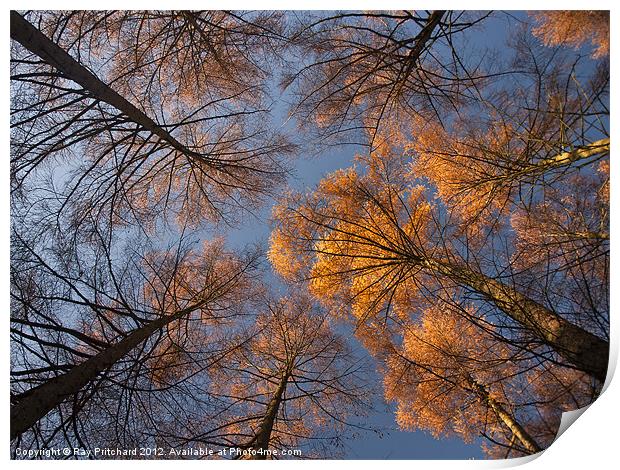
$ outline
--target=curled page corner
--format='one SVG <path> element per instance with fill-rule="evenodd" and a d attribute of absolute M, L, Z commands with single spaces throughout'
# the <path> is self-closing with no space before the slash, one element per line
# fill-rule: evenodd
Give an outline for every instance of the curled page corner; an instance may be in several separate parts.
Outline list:
<path fill-rule="evenodd" d="M 517 467 L 518 466 L 524 465 L 536 459 L 542 455 L 546 450 L 541 450 L 543 451 L 537 453 L 520 457 L 505 460 L 507 465 L 503 468 Z"/>
<path fill-rule="evenodd" d="M 608 369 L 606 379 L 602 389 L 598 397 L 593 402 L 586 406 L 578 409 L 564 412 L 562 414 L 560 423 L 554 442 L 591 406 L 607 389 L 615 373 L 618 353 L 617 348 L 612 348 L 608 364 Z"/>
<path fill-rule="evenodd" d="M 561 420 L 554 440 L 552 444 L 556 442 L 561 435 L 591 406 L 591 404 L 575 410 L 567 411 L 562 413 Z M 497 464 L 496 468 L 511 468 L 526 464 L 534 460 L 543 455 L 548 448 L 548 447 L 540 452 L 530 455 L 502 460 L 498 460 L 493 463 Z M 608 384 L 609 380 L 607 380 L 606 385 Z"/>
<path fill-rule="evenodd" d="M 590 405 L 574 410 L 563 412 L 562 414 L 560 423 L 554 442 L 582 415 L 591 405 Z"/>
<path fill-rule="evenodd" d="M 490 468 L 512 468 L 524 465 L 536 459 L 542 455 L 547 449 L 543 449 L 542 451 L 534 454 L 504 459 L 499 459 L 488 462 Z"/>
<path fill-rule="evenodd" d="M 593 402 L 586 406 L 578 409 L 564 412 L 562 414 L 560 423 L 554 442 L 592 405 L 608 388 L 615 373 L 617 363 L 618 353 L 617 346 L 612 345 L 608 362 L 608 368 L 606 378 L 600 394 Z"/>
<path fill-rule="evenodd" d="M 569 411 L 563 412 L 561 418 L 560 424 L 558 428 L 554 442 L 589 408 L 600 396 L 600 394 L 592 403 L 584 407 L 577 409 Z M 601 394 L 605 392 L 609 385 L 613 375 L 615 371 L 615 361 L 610 361 L 606 380 L 602 390 Z"/>
<path fill-rule="evenodd" d="M 556 442 L 561 435 L 592 405 L 590 405 L 574 410 L 569 411 L 562 413 L 560 424 L 554 440 L 552 444 Z M 497 465 L 497 468 L 511 468 L 526 464 L 534 460 L 543 455 L 550 446 L 535 454 L 514 458 L 507 459 L 502 461 L 500 460 L 496 461 Z"/>

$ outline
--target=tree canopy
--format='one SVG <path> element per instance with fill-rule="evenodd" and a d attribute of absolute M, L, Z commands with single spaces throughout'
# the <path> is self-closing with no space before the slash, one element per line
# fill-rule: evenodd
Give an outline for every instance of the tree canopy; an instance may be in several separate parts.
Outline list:
<path fill-rule="evenodd" d="M 387 407 L 397 429 L 478 443 L 490 459 L 539 453 L 554 441 L 562 412 L 589 405 L 600 394 L 608 371 L 610 258 L 609 12 L 597 11 L 476 12 L 472 11 L 37 11 L 11 12 L 11 163 L 11 450 L 20 459 L 30 450 L 67 447 L 91 452 L 62 458 L 115 458 L 91 453 L 95 448 L 150 449 L 155 453 L 128 458 L 208 458 L 255 459 L 347 457 L 347 447 L 379 428 L 365 419 Z M 347 164 L 312 183 L 310 172 L 291 179 L 305 156 L 321 171 L 340 151 L 349 156 Z M 268 240 L 254 235 L 269 224 Z M 271 220 L 259 218 L 271 206 Z M 211 453 L 192 454 L 197 445 Z"/>

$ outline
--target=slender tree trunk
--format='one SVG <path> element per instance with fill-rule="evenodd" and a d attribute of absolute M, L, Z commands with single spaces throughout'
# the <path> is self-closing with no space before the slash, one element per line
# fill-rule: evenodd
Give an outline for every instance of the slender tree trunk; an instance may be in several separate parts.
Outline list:
<path fill-rule="evenodd" d="M 571 151 L 561 153 L 551 158 L 543 160 L 541 163 L 542 166 L 562 166 L 597 155 L 601 155 L 609 153 L 610 145 L 610 138 L 605 138 L 594 142 L 586 146 L 578 147 Z"/>
<path fill-rule="evenodd" d="M 25 48 L 55 68 L 67 78 L 78 84 L 95 98 L 112 106 L 121 112 L 138 125 L 156 135 L 180 152 L 188 156 L 195 157 L 205 161 L 211 160 L 204 155 L 189 149 L 180 142 L 144 113 L 102 81 L 55 43 L 48 38 L 40 31 L 15 11 L 10 12 L 10 32 L 11 38 L 19 43 Z"/>
<path fill-rule="evenodd" d="M 610 149 L 610 138 L 604 138 L 585 146 L 575 148 L 571 151 L 561 153 L 552 157 L 540 160 L 534 163 L 524 165 L 508 171 L 506 173 L 494 176 L 489 176 L 481 178 L 481 182 L 499 182 L 520 180 L 529 177 L 536 177 L 544 175 L 548 171 L 564 167 L 576 162 L 596 156 L 608 154 Z"/>
<path fill-rule="evenodd" d="M 254 439 L 254 443 L 252 449 L 257 450 L 261 450 L 263 451 L 249 457 L 252 460 L 266 460 L 266 452 L 268 449 L 274 424 L 282 401 L 283 395 L 286 389 L 290 376 L 290 371 L 287 371 L 282 378 L 267 407 L 265 415 L 262 420 L 257 433 Z"/>
<path fill-rule="evenodd" d="M 495 414 L 511 431 L 529 453 L 532 454 L 542 451 L 542 449 L 538 444 L 520 424 L 511 413 L 507 412 L 501 404 L 491 396 L 486 388 L 475 380 L 468 374 L 466 378 L 466 382 L 478 396 L 481 402 L 487 405 Z"/>
<path fill-rule="evenodd" d="M 432 12 L 429 16 L 426 24 L 415 38 L 415 41 L 407 56 L 406 67 L 403 71 L 402 77 L 400 80 L 399 90 L 402 89 L 413 69 L 418 62 L 419 58 L 431 37 L 433 32 L 440 22 L 446 11 L 437 10 Z"/>
<path fill-rule="evenodd" d="M 154 332 L 168 324 L 190 313 L 194 308 L 183 310 L 171 315 L 153 321 L 134 331 L 114 345 L 109 347 L 82 363 L 73 367 L 67 372 L 27 392 L 16 404 L 11 407 L 10 416 L 10 435 L 12 440 L 31 427 L 53 409 L 59 405 L 68 397 L 77 393 L 101 373 L 118 361 L 138 345 L 151 336 Z"/>
<path fill-rule="evenodd" d="M 432 260 L 427 260 L 422 263 L 435 273 L 443 275 L 460 284 L 468 287 L 479 293 L 492 302 L 512 319 L 526 328 L 538 338 L 551 347 L 562 357 L 575 367 L 604 383 L 607 371 L 609 351 L 609 343 L 580 327 L 573 324 L 544 306 L 522 294 L 513 288 L 498 281 L 467 268 L 456 266 L 448 262 L 439 262 Z"/>

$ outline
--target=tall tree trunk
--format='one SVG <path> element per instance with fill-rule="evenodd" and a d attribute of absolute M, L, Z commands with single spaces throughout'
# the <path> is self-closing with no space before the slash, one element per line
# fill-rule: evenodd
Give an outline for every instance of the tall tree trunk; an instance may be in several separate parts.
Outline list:
<path fill-rule="evenodd" d="M 610 147 L 610 138 L 604 138 L 585 146 L 577 147 L 570 151 L 564 152 L 549 158 L 542 159 L 534 163 L 523 165 L 512 170 L 508 170 L 506 173 L 494 176 L 489 176 L 481 178 L 482 182 L 514 180 L 520 180 L 524 178 L 542 176 L 548 171 L 560 168 L 597 156 L 603 156 L 609 153 Z"/>
<path fill-rule="evenodd" d="M 465 380 L 476 394 L 482 403 L 486 404 L 495 414 L 511 431 L 529 453 L 532 454 L 542 451 L 541 447 L 537 443 L 527 432 L 514 417 L 512 414 L 505 410 L 503 406 L 489 394 L 488 389 L 476 381 L 468 374 Z"/>
<path fill-rule="evenodd" d="M 520 324 L 553 349 L 562 357 L 576 368 L 604 382 L 607 371 L 609 351 L 609 343 L 580 327 L 573 324 L 544 306 L 522 294 L 513 288 L 489 277 L 465 267 L 457 266 L 448 262 L 440 262 L 433 260 L 426 260 L 421 263 L 429 269 L 477 292 L 493 303 L 512 319 Z"/>
<path fill-rule="evenodd" d="M 407 56 L 406 63 L 406 68 L 402 68 L 402 76 L 398 89 L 399 92 L 405 84 L 408 78 L 415 66 L 418 62 L 423 51 L 431 37 L 433 32 L 440 22 L 446 11 L 436 10 L 431 13 L 428 18 L 426 24 L 415 38 L 415 41 Z"/>
<path fill-rule="evenodd" d="M 251 456 L 249 458 L 253 460 L 266 460 L 266 452 L 268 449 L 274 424 L 282 401 L 283 395 L 286 389 L 291 372 L 287 371 L 280 380 L 278 387 L 274 393 L 267 407 L 265 415 L 262 420 L 252 446 L 252 449 L 263 451 Z"/>
<path fill-rule="evenodd" d="M 12 440 L 27 430 L 65 400 L 69 396 L 76 394 L 85 386 L 92 381 L 101 373 L 118 361 L 159 329 L 172 322 L 190 313 L 196 307 L 192 307 L 153 321 L 134 331 L 117 343 L 100 352 L 84 362 L 75 366 L 65 374 L 58 376 L 39 386 L 27 392 L 23 396 L 15 405 L 11 406 L 10 417 L 10 435 Z"/>
<path fill-rule="evenodd" d="M 138 125 L 156 135 L 180 152 L 188 156 L 198 158 L 209 163 L 210 159 L 202 154 L 189 149 L 144 113 L 102 81 L 55 43 L 48 38 L 40 31 L 15 11 L 10 12 L 10 32 L 11 38 L 19 43 L 25 48 L 55 68 L 67 78 L 78 84 L 93 97 L 112 106 L 121 112 Z"/>
<path fill-rule="evenodd" d="M 539 164 L 545 167 L 550 167 L 563 166 L 571 163 L 598 155 L 608 154 L 610 147 L 610 138 L 605 138 L 594 142 L 586 146 L 578 147 L 574 148 L 572 151 L 564 152 L 548 159 L 542 160 Z"/>

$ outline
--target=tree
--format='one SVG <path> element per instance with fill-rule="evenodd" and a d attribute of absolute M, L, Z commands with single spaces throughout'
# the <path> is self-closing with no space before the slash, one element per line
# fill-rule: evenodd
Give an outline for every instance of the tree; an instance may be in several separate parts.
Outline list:
<path fill-rule="evenodd" d="M 251 207 L 284 176 L 283 157 L 294 148 L 284 137 L 266 126 L 268 110 L 265 104 L 264 81 L 268 74 L 266 65 L 276 33 L 270 34 L 268 28 L 279 28 L 277 14 L 257 14 L 255 20 L 221 12 L 109 12 L 29 13 L 29 21 L 16 12 L 11 12 L 12 61 L 12 184 L 15 195 L 26 180 L 41 181 L 41 170 L 69 158 L 64 179 L 50 189 L 59 201 L 56 212 L 67 211 L 78 223 L 91 215 L 102 223 L 124 225 L 135 219 L 144 225 L 170 208 L 177 214 L 181 224 L 220 219 L 232 214 L 229 203 Z M 48 35 L 30 23 L 39 22 Z"/>
<path fill-rule="evenodd" d="M 515 65 L 523 78 L 518 85 L 497 81 L 476 99 L 461 104 L 448 125 L 419 115 L 386 132 L 369 156 L 358 156 L 356 166 L 330 174 L 310 193 L 288 193 L 274 210 L 274 226 L 269 257 L 277 271 L 288 279 L 306 282 L 313 296 L 356 324 L 356 334 L 370 352 L 385 364 L 386 397 L 399 403 L 398 420 L 402 427 L 429 429 L 437 435 L 455 433 L 470 439 L 482 433 L 492 444 L 488 455 L 534 453 L 553 441 L 562 411 L 584 406 L 595 398 L 606 376 L 608 349 L 608 223 L 608 171 L 609 137 L 607 122 L 608 67 L 602 62 L 592 74 L 579 63 L 537 48 L 525 30 L 514 39 Z M 457 423 L 448 419 L 457 413 Z"/>
<path fill-rule="evenodd" d="M 589 40 L 595 48 L 592 54 L 592 58 L 601 58 L 609 55 L 609 11 L 543 11 L 530 13 L 538 24 L 533 30 L 533 34 L 541 39 L 548 46 L 568 45 L 577 48 L 582 46 Z"/>
<path fill-rule="evenodd" d="M 554 350 L 565 362 L 603 381 L 606 375 L 608 306 L 607 271 L 609 251 L 605 169 L 609 151 L 607 119 L 608 68 L 603 64 L 593 73 L 583 70 L 578 60 L 570 62 L 535 45 L 528 31 L 522 31 L 513 39 L 516 63 L 524 80 L 518 85 L 499 82 L 458 111 L 447 128 L 440 122 L 417 116 L 408 121 L 409 132 L 367 156 L 356 157 L 361 167 L 338 171 L 323 180 L 312 195 L 289 194 L 274 211 L 275 226 L 270 257 L 277 270 L 287 277 L 308 279 L 315 296 L 345 309 L 348 302 L 358 322 L 371 321 L 381 315 L 398 322 L 415 313 L 420 301 L 462 288 L 495 308 L 488 320 L 502 323 L 509 340 L 515 342 L 514 327 L 526 330 L 529 338 Z M 569 237 L 561 241 L 551 233 L 541 234 L 530 248 L 536 231 L 524 230 L 524 220 L 539 220 L 548 215 L 557 217 Z M 535 251 L 546 254 L 536 267 L 525 260 Z M 571 250 L 573 259 L 559 260 L 558 249 L 565 255 Z"/>
<path fill-rule="evenodd" d="M 534 291 L 531 285 L 522 293 L 518 277 L 509 266 L 503 266 L 492 244 L 489 252 L 471 250 L 467 237 L 461 239 L 451 223 L 449 214 L 443 213 L 423 186 L 413 186 L 403 177 L 405 173 L 397 158 L 391 160 L 369 157 L 364 175 L 353 169 L 337 172 L 324 179 L 313 193 L 307 196 L 291 194 L 276 207 L 274 215 L 276 225 L 271 240 L 270 259 L 279 273 L 290 278 L 310 279 L 310 290 L 319 298 L 346 311 L 348 303 L 354 316 L 360 322 L 382 315 L 396 318 L 407 317 L 415 312 L 419 298 L 435 297 L 445 289 L 463 288 L 496 308 L 489 321 L 498 319 L 511 329 L 517 327 L 538 344 L 546 345 L 568 364 L 604 382 L 607 366 L 608 342 L 590 331 L 599 327 L 595 324 L 584 327 L 567 320 L 561 310 L 548 303 L 549 294 Z M 592 312 L 594 316 L 604 318 L 603 312 Z M 577 307 L 569 303 L 566 308 Z"/>
<path fill-rule="evenodd" d="M 491 13 L 439 11 L 343 12 L 300 15 L 299 25 L 292 24 L 290 36 L 293 47 L 292 52 L 299 57 L 292 71 L 284 77 L 283 86 L 290 89 L 294 99 L 290 114 L 297 117 L 303 128 L 317 131 L 320 142 L 355 142 L 369 145 L 372 151 L 380 142 L 379 136 L 384 136 L 413 117 L 442 120 L 446 110 L 454 110 L 475 97 L 478 89 L 493 74 L 484 70 L 473 55 L 470 65 L 467 59 L 467 49 L 462 40 L 466 31 L 485 20 Z"/>
<path fill-rule="evenodd" d="M 346 343 L 346 338 L 333 332 L 327 314 L 317 308 L 309 298 L 296 291 L 289 296 L 266 302 L 249 330 L 241 333 L 241 337 L 249 339 L 213 367 L 210 394 L 227 405 L 222 408 L 228 411 L 215 417 L 211 416 L 206 429 L 196 429 L 197 434 L 184 441 L 241 449 L 232 458 L 266 459 L 286 457 L 286 451 L 292 449 L 306 449 L 303 455 L 307 456 L 308 449 L 316 449 L 324 440 L 329 443 L 332 452 L 348 423 L 348 418 L 364 413 L 365 397 L 369 390 L 365 384 L 365 364 L 355 357 Z M 326 447 L 319 455 L 330 452 Z"/>
<path fill-rule="evenodd" d="M 396 404 L 400 428 L 473 439 L 483 437 L 490 458 L 536 453 L 553 442 L 562 412 L 590 404 L 602 390 L 609 353 L 609 20 L 607 12 L 532 12 L 536 25 L 500 13 L 440 11 L 368 12 L 94 11 L 11 11 L 11 437 L 14 456 L 17 449 L 146 447 L 182 450 L 189 444 L 225 451 L 230 458 L 287 458 L 285 450 L 300 449 L 304 458 L 335 455 L 347 430 L 361 428 L 357 419 L 370 407 L 366 363 L 353 353 L 359 340 L 382 373 L 385 398 Z M 262 250 L 231 251 L 224 239 L 211 236 L 200 248 L 190 229 L 219 229 L 274 194 L 286 177 L 287 157 L 298 149 L 272 119 L 276 79 L 307 145 L 364 144 L 352 167 L 326 176 L 312 192 L 286 192 L 275 207 L 269 258 L 286 285 L 260 269 Z M 474 31 L 482 25 L 494 36 L 503 18 L 512 27 L 507 48 L 499 49 Z"/>
<path fill-rule="evenodd" d="M 518 84 L 497 85 L 493 93 L 479 103 L 460 110 L 448 130 L 436 123 L 416 120 L 411 123 L 412 136 L 401 145 L 391 145 L 390 152 L 401 152 L 411 157 L 411 176 L 419 178 L 427 178 L 454 217 L 462 220 L 463 230 L 469 231 L 472 239 L 484 240 L 484 227 L 497 227 L 508 220 L 508 214 L 518 205 L 527 211 L 545 197 L 545 190 L 557 186 L 585 169 L 605 161 L 609 155 L 608 105 L 606 101 L 609 91 L 609 70 L 604 63 L 593 70 L 579 59 L 568 61 L 559 54 L 542 50 L 523 32 L 515 37 L 516 63 L 522 70 Z"/>
<path fill-rule="evenodd" d="M 403 429 L 426 429 L 437 437 L 446 434 L 458 434 L 468 441 L 482 435 L 488 440 L 487 453 L 493 456 L 523 455 L 539 452 L 553 442 L 563 409 L 562 400 L 576 399 L 572 406 L 583 406 L 593 398 L 586 374 L 571 372 L 564 376 L 556 367 L 541 371 L 532 360 L 506 344 L 499 343 L 490 332 L 471 323 L 466 317 L 477 314 L 472 305 L 461 307 L 452 303 L 439 303 L 425 309 L 418 323 L 406 325 L 402 347 L 392 346 L 386 361 L 385 386 L 387 398 L 397 402 L 396 420 Z M 552 399 L 546 394 L 537 395 L 544 389 L 554 390 Z"/>
<path fill-rule="evenodd" d="M 129 251 L 122 254 L 129 257 L 125 264 L 120 264 L 104 246 L 93 260 L 93 264 L 88 272 L 88 259 L 82 251 L 80 266 L 62 264 L 62 258 L 54 260 L 53 253 L 41 254 L 26 240 L 15 231 L 16 253 L 27 253 L 23 267 L 27 279 L 47 279 L 46 284 L 39 283 L 39 288 L 26 291 L 18 277 L 13 278 L 12 296 L 15 307 L 12 332 L 13 346 L 22 350 L 14 366 L 13 374 L 16 379 L 11 408 L 11 439 L 16 438 L 43 420 L 52 410 L 57 409 L 61 415 L 66 404 L 69 420 L 74 419 L 71 402 L 93 394 L 107 381 L 118 387 L 132 386 L 118 379 L 126 372 L 145 375 L 156 385 L 173 385 L 175 381 L 169 370 L 180 364 L 179 358 L 184 358 L 193 341 L 199 344 L 209 341 L 209 330 L 238 316 L 245 301 L 253 295 L 250 281 L 258 259 L 257 254 L 248 254 L 245 259 L 225 250 L 221 241 L 205 243 L 202 252 L 185 252 L 179 248 L 175 251 L 142 255 Z M 194 347 L 193 365 L 204 361 L 203 368 L 208 364 L 207 358 L 221 354 L 216 347 L 203 353 Z M 56 434 L 67 418 L 45 418 L 52 429 L 41 433 Z M 51 307 L 62 314 L 46 312 Z M 53 342 L 45 338 L 51 334 L 56 337 Z M 59 352 L 63 353 L 64 359 L 58 363 Z M 186 365 L 185 374 L 193 371 Z M 50 306 L 45 311 L 41 304 Z"/>

